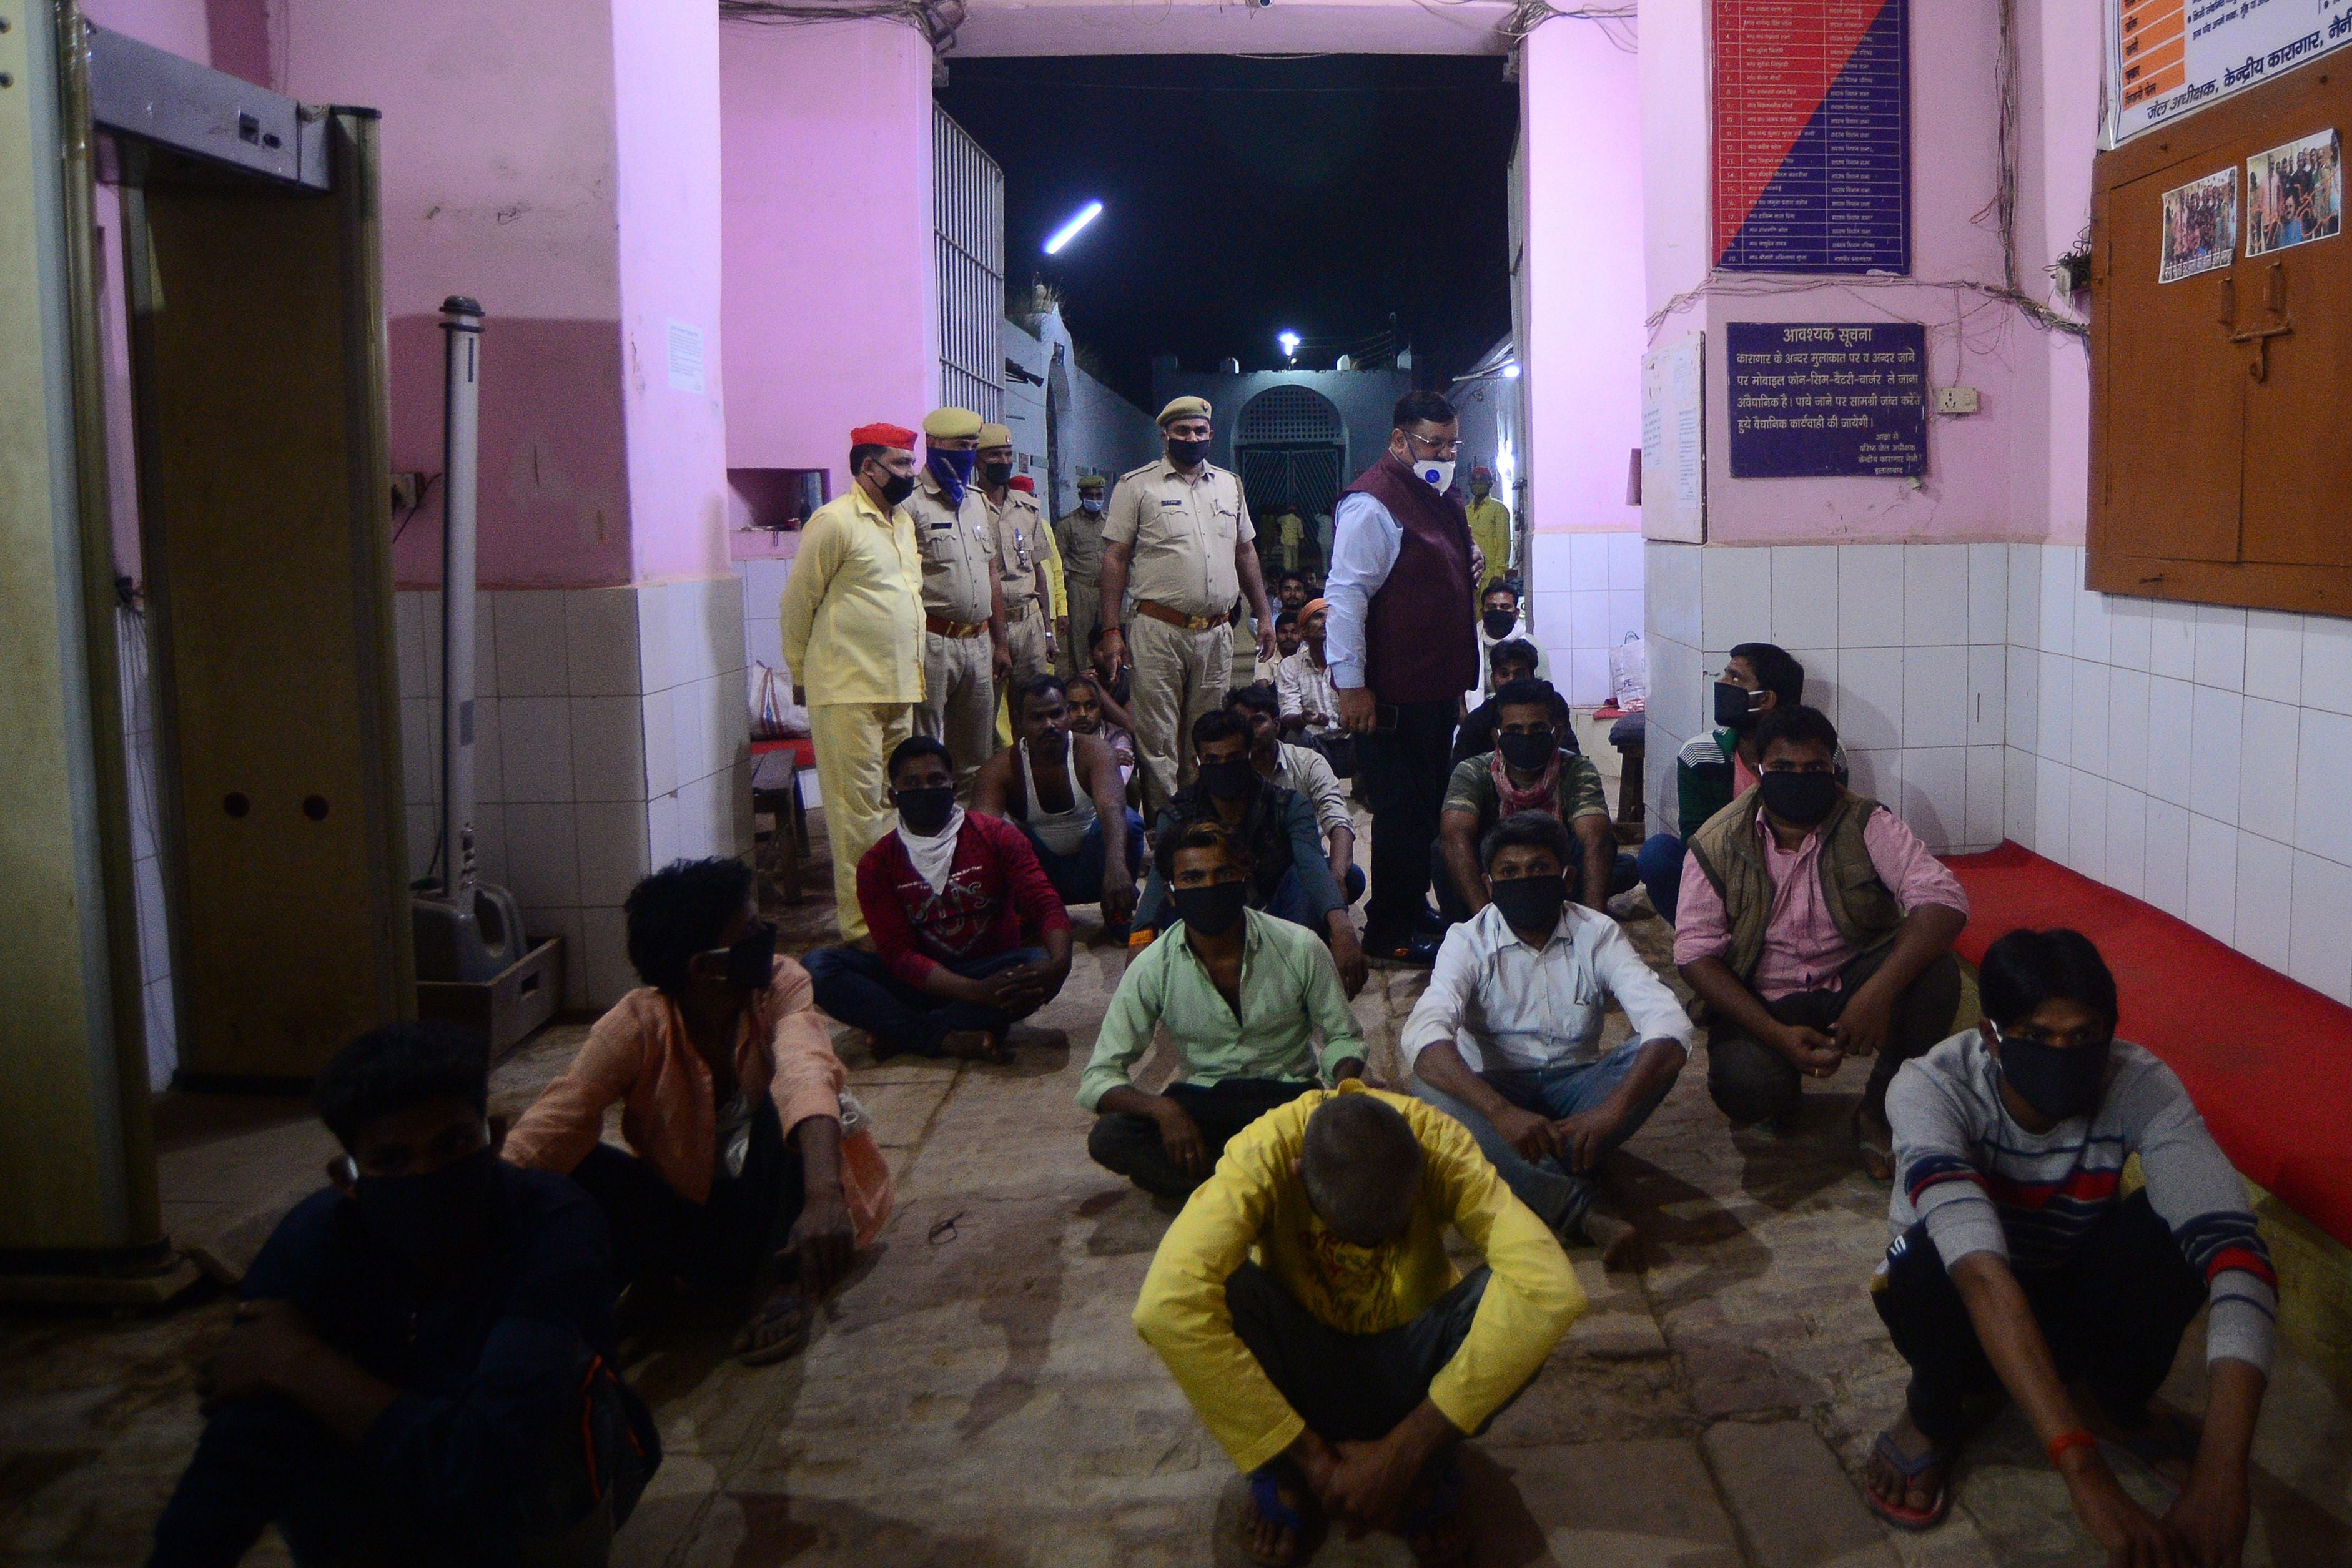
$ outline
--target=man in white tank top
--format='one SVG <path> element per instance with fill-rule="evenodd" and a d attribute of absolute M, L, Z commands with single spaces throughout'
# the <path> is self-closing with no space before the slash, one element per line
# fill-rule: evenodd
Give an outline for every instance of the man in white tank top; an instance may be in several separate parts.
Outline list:
<path fill-rule="evenodd" d="M 1066 906 L 1099 902 L 1107 935 L 1123 936 L 1134 906 L 1142 844 L 1142 818 L 1127 807 L 1124 778 L 1114 755 L 1102 739 L 1071 731 L 1066 687 L 1057 675 L 1035 677 L 1014 693 L 1017 744 L 986 762 L 975 782 L 972 810 L 1006 819 L 1021 828 Z"/>

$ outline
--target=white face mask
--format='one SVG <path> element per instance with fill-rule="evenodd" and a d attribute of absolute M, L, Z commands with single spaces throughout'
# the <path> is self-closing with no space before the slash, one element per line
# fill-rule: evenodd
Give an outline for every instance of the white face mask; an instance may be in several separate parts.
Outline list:
<path fill-rule="evenodd" d="M 1417 460 L 1412 465 L 1413 472 L 1438 492 L 1442 494 L 1447 491 L 1451 485 L 1456 465 L 1454 461 Z"/>

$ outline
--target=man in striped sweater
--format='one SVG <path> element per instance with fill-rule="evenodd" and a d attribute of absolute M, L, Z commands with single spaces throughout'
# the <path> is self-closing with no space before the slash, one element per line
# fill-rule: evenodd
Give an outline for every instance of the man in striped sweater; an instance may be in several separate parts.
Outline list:
<path fill-rule="evenodd" d="M 2116 1040 L 2116 983 L 2095 947 L 2076 932 L 2015 930 L 1993 944 L 1980 967 L 1984 1021 L 1903 1067 L 1887 1098 L 1899 1180 L 1890 1207 L 1894 1241 L 1872 1288 L 1876 1307 L 1912 1372 L 1905 1414 L 1880 1437 L 1864 1479 L 1873 1508 L 1895 1525 L 1921 1530 L 1941 1520 L 1968 1398 L 2006 1388 L 2047 1448 L 2084 1524 L 2117 1563 L 2158 1568 L 2237 1564 L 2248 1525 L 2247 1458 L 2272 1352 L 2277 1281 L 2237 1174 L 2215 1144 L 2176 1074 L 2143 1048 Z M 2200 1439 L 2151 1416 L 2147 1403 L 2169 1371 L 2185 1329 L 2208 1301 L 2209 1408 Z M 2108 1435 L 2180 1486 L 2177 1501 L 2158 1519 L 2121 1490 L 2067 1389 L 2087 1385 Z M 2147 1186 L 2122 1197 L 2123 1165 L 2138 1155 Z"/>

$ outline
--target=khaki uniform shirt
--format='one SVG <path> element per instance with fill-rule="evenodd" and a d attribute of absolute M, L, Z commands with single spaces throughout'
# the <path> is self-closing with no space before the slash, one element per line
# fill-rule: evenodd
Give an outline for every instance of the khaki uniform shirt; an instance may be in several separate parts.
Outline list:
<path fill-rule="evenodd" d="M 1032 496 L 1008 488 L 1003 507 L 989 504 L 1003 596 L 1009 622 L 1024 612 L 1024 607 L 1037 597 L 1037 566 L 1049 550 L 1046 528 L 1040 509 Z"/>
<path fill-rule="evenodd" d="M 795 682 L 805 688 L 809 705 L 919 702 L 924 695 L 921 574 L 912 519 L 904 505 L 887 517 L 863 489 L 854 486 L 848 495 L 828 502 L 804 526 L 780 606 L 782 653 Z"/>
<path fill-rule="evenodd" d="M 1054 525 L 1066 576 L 1090 584 L 1099 580 L 1103 551 L 1103 531 L 1108 514 L 1108 502 L 1103 513 L 1089 514 L 1080 507 L 1066 515 Z"/>
<path fill-rule="evenodd" d="M 1234 556 L 1237 545 L 1255 538 L 1238 476 L 1205 463 L 1188 479 L 1163 457 L 1120 476 L 1107 509 L 1103 539 L 1133 545 L 1129 585 L 1136 599 L 1151 601 L 1186 615 L 1225 616 L 1240 592 Z"/>
<path fill-rule="evenodd" d="M 992 613 L 990 578 L 997 551 L 988 505 L 977 484 L 967 486 L 961 508 L 951 508 L 935 476 L 925 471 L 904 508 L 912 517 L 921 565 L 923 607 L 928 613 L 971 625 L 988 622 Z"/>

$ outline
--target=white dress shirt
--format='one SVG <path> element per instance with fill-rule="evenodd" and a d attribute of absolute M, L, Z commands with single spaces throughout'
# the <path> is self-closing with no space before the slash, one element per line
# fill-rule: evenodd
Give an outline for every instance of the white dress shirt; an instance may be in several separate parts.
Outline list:
<path fill-rule="evenodd" d="M 1579 905 L 1567 904 L 1549 940 L 1541 950 L 1530 947 L 1512 930 L 1499 907 L 1491 904 L 1469 920 L 1451 927 L 1436 958 L 1430 983 L 1407 1021 L 1399 1046 L 1409 1065 L 1432 1043 L 1449 1040 L 1475 1052 L 1475 1068 L 1526 1071 L 1586 1064 L 1598 1061 L 1605 1011 L 1612 996 L 1626 1013 L 1637 1041 L 1673 1038 L 1690 1053 L 1694 1027 L 1672 992 L 1643 959 L 1613 918 Z"/>
<path fill-rule="evenodd" d="M 1320 716 L 1321 721 L 1306 726 L 1307 734 L 1332 735 L 1345 733 L 1337 717 L 1337 705 L 1328 667 L 1318 668 L 1311 649 L 1305 646 L 1281 660 L 1276 688 L 1284 716 L 1312 711 Z"/>
<path fill-rule="evenodd" d="M 1355 689 L 1368 684 L 1367 627 L 1370 598 L 1382 587 L 1401 554 L 1403 529 L 1385 507 L 1369 495 L 1358 491 L 1341 497 L 1335 513 L 1335 529 L 1325 595 L 1330 605 L 1327 620 L 1325 656 L 1333 685 L 1339 689 Z"/>

